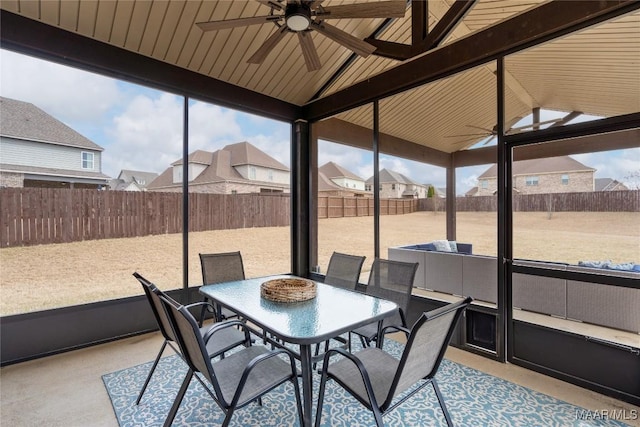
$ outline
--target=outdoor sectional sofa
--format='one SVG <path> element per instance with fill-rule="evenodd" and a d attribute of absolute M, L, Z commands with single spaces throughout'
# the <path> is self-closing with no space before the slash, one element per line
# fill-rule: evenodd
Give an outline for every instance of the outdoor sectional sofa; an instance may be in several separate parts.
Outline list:
<path fill-rule="evenodd" d="M 513 304 L 516 308 L 549 315 L 633 332 L 640 333 L 640 289 L 624 288 L 557 278 L 536 276 L 513 273 Z M 491 256 L 472 255 L 472 244 L 457 243 L 458 252 L 447 252 L 435 250 L 432 244 L 424 244 L 388 248 L 388 258 L 394 260 L 417 262 L 419 266 L 414 283 L 414 287 L 461 296 L 470 296 L 477 300 L 493 303 L 497 303 L 497 265 L 496 258 Z M 517 264 L 567 271 L 576 271 L 636 278 L 640 280 L 640 272 L 634 271 L 606 270 L 559 263 L 517 260 Z"/>

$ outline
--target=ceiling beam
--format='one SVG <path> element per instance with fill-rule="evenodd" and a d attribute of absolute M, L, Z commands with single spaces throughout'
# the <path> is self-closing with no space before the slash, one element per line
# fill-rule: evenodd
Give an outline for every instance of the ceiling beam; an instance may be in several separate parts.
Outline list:
<path fill-rule="evenodd" d="M 568 2 L 560 0 L 554 0 L 486 29 L 386 71 L 328 96 L 315 100 L 304 107 L 304 117 L 312 122 L 371 102 L 376 99 L 381 99 L 486 63 L 500 57 L 553 39 L 639 9 L 640 3 L 633 0 L 592 1 Z"/>
<path fill-rule="evenodd" d="M 640 129 L 628 129 L 620 131 L 582 136 L 574 138 L 556 141 L 551 144 L 542 143 L 516 147 L 514 151 L 514 161 L 526 160 L 560 156 L 599 152 L 633 148 L 638 148 L 640 144 Z M 496 146 L 467 150 L 453 153 L 454 168 L 492 164 L 497 163 L 497 153 Z"/>
<path fill-rule="evenodd" d="M 301 110 L 298 106 L 222 81 L 104 43 L 2 10 L 0 14 L 0 38 L 3 48 L 112 77 L 214 103 L 221 106 L 255 114 L 273 119 L 291 122 L 300 117 Z"/>
<path fill-rule="evenodd" d="M 366 38 L 364 41 L 376 47 L 376 50 L 371 54 L 378 56 L 396 60 L 403 61 L 412 57 L 412 46 L 406 44 L 375 39 L 376 38 Z"/>
<path fill-rule="evenodd" d="M 476 0 L 456 0 L 454 4 L 450 7 L 424 39 L 417 43 L 413 43 L 412 50 L 414 56 L 433 49 L 439 46 L 444 39 L 448 36 L 464 17 L 473 6 Z"/>
<path fill-rule="evenodd" d="M 429 33 L 428 25 L 429 13 L 428 1 L 411 1 L 411 14 L 412 12 L 411 20 L 412 28 L 411 26 L 412 38 L 412 46 L 415 46 L 423 42 Z"/>
<path fill-rule="evenodd" d="M 360 148 L 366 150 L 372 150 L 373 138 L 373 131 L 365 127 L 357 125 L 335 118 L 330 118 L 313 124 L 313 132 L 320 139 Z M 382 153 L 437 166 L 444 167 L 450 166 L 451 162 L 451 155 L 447 153 L 414 143 L 407 140 L 382 133 L 380 133 L 379 144 L 379 151 Z"/>

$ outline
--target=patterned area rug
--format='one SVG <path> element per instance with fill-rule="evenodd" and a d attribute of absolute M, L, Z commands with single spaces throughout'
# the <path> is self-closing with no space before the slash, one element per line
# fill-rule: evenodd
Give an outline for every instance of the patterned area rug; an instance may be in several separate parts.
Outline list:
<path fill-rule="evenodd" d="M 455 425 L 460 427 L 477 426 L 512 426 L 533 427 L 568 426 L 581 427 L 604 426 L 625 426 L 625 424 L 521 386 L 445 359 L 436 377 Z M 186 372 L 186 365 L 177 355 L 163 357 L 139 406 L 134 405 L 137 395 L 151 366 L 151 362 L 104 375 L 103 380 L 111 400 L 120 427 L 147 426 L 161 426 L 171 406 Z M 235 412 L 231 426 L 299 426 L 292 386 L 288 383 L 263 397 L 263 407 L 253 403 Z M 331 427 L 375 426 L 373 415 L 331 380 L 327 386 L 323 411 L 322 426 Z M 396 427 L 407 426 L 447 426 L 432 388 L 428 386 L 383 418 L 386 425 Z M 224 415 L 195 378 L 191 383 L 173 425 L 193 427 L 220 425 Z M 397 356 L 402 352 L 402 344 L 386 339 L 385 350 Z M 314 394 L 317 400 L 319 375 L 314 375 Z"/>

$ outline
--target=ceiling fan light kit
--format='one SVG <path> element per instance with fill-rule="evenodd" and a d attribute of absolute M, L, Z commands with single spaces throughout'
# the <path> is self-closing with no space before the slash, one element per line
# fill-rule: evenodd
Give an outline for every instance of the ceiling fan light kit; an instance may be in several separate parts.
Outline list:
<path fill-rule="evenodd" d="M 304 3 L 300 4 L 296 3 L 289 3 L 287 5 L 285 14 L 286 18 L 286 24 L 289 29 L 296 32 L 303 31 L 309 28 L 311 21 L 311 10 L 308 4 Z"/>

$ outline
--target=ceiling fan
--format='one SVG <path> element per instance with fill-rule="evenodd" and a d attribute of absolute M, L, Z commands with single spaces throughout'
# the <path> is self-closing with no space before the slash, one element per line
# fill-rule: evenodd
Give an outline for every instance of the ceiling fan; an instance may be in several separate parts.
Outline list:
<path fill-rule="evenodd" d="M 452 135 L 447 136 L 447 138 L 463 138 L 462 140 L 454 143 L 455 144 L 464 144 L 472 142 L 480 142 L 484 141 L 482 145 L 488 145 L 497 134 L 497 125 L 490 129 L 473 125 L 466 125 L 467 127 L 479 130 L 480 132 L 466 134 Z M 563 118 L 554 119 L 538 122 L 516 127 L 512 126 L 523 118 L 518 116 L 505 123 L 505 127 L 506 129 L 505 134 L 512 134 L 521 132 L 527 129 L 531 129 L 542 125 L 559 123 L 564 120 Z"/>
<path fill-rule="evenodd" d="M 406 0 L 398 0 L 339 5 L 323 7 L 322 0 L 255 0 L 271 9 L 268 15 L 195 23 L 202 31 L 211 31 L 273 22 L 278 29 L 257 50 L 247 61 L 253 64 L 261 64 L 287 33 L 296 33 L 299 41 L 308 71 L 314 71 L 320 69 L 321 63 L 310 32 L 315 31 L 344 46 L 362 57 L 366 57 L 374 51 L 376 47 L 324 21 L 334 19 L 381 18 L 399 18 L 404 16 L 406 5 Z"/>

